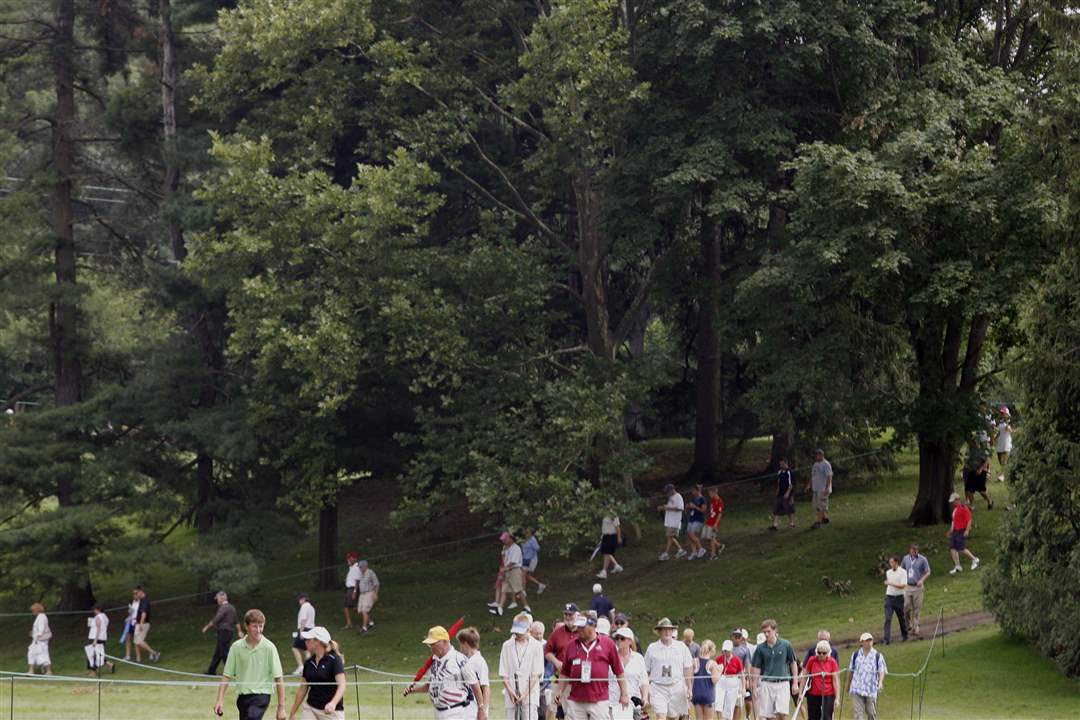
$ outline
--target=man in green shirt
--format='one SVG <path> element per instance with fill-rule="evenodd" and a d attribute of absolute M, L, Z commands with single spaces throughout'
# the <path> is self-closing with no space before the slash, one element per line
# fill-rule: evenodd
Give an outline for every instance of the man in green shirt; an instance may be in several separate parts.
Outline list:
<path fill-rule="evenodd" d="M 232 679 L 236 680 L 239 694 L 236 703 L 239 713 L 239 720 L 261 720 L 269 705 L 272 690 L 276 687 L 277 701 L 276 720 L 286 720 L 285 692 L 282 667 L 276 646 L 262 634 L 266 620 L 264 614 L 255 608 L 245 612 L 244 621 L 246 635 L 231 646 L 218 690 L 214 712 L 219 716 L 223 716 L 223 702 L 226 691 Z"/>
<path fill-rule="evenodd" d="M 792 689 L 792 680 L 799 672 L 795 653 L 789 642 L 779 637 L 776 620 L 770 618 L 761 622 L 761 628 L 765 635 L 767 641 L 758 644 L 751 661 L 751 671 L 756 685 L 759 689 L 759 696 L 754 700 L 760 717 L 769 720 L 776 718 L 783 720 L 789 715 Z"/>

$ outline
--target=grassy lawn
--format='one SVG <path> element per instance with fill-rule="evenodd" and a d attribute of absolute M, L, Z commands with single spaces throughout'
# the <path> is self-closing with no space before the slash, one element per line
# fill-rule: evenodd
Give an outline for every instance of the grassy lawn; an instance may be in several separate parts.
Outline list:
<path fill-rule="evenodd" d="M 668 615 L 682 626 L 692 623 L 699 639 L 723 640 L 736 625 L 755 629 L 764 617 L 776 617 L 782 633 L 804 652 L 820 627 L 831 629 L 835 638 L 853 638 L 866 629 L 880 636 L 883 586 L 875 571 L 881 553 L 902 553 L 911 541 L 921 542 L 934 570 L 925 598 L 924 633 L 941 609 L 947 617 L 981 609 L 980 570 L 950 577 L 944 528 L 912 529 L 903 523 L 916 489 L 914 459 L 908 458 L 894 474 L 858 479 L 837 476 L 832 525 L 812 532 L 809 504 L 799 502 L 796 529 L 766 533 L 770 492 L 750 482 L 722 493 L 729 508 L 720 530 L 727 548 L 720 561 L 657 562 L 661 538 L 659 514 L 647 514 L 640 544 L 619 550 L 626 571 L 603 582 L 617 607 L 628 612 L 643 639 L 657 618 Z M 361 547 L 382 581 L 377 630 L 368 636 L 338 633 L 348 662 L 410 674 L 425 658 L 421 640 L 429 624 L 447 624 L 460 615 L 481 630 L 484 653 L 495 671 L 499 645 L 509 634 L 509 617 L 494 619 L 485 612 L 498 555 L 497 541 L 486 539 L 424 551 L 421 546 L 455 537 L 486 533 L 472 518 L 405 541 L 418 551 L 380 561 L 378 556 L 410 547 L 392 544 L 385 530 L 385 508 L 358 500 L 343 511 L 343 547 Z M 947 636 L 945 658 L 937 651 L 930 663 L 923 704 L 924 718 L 1075 717 L 1080 688 L 1025 646 L 1004 637 L 991 625 Z M 187 684 L 180 686 L 106 686 L 101 693 L 102 718 L 203 718 L 211 711 L 214 689 Z M 213 610 L 183 602 L 158 605 L 150 643 L 163 652 L 160 667 L 202 672 L 213 650 L 213 639 L 198 632 Z M 583 550 L 563 559 L 543 553 L 538 573 L 551 589 L 531 599 L 534 614 L 550 626 L 565 601 L 587 604 L 597 567 Z M 14 712 L 16 718 L 96 718 L 97 687 L 16 680 Z M 240 610 L 257 605 L 269 615 L 267 634 L 278 646 L 287 670 L 293 666 L 288 640 L 295 618 L 294 593 L 307 588 L 304 579 L 265 583 L 260 593 L 235 599 Z M 82 675 L 85 620 L 54 617 L 53 659 L 58 674 Z M 386 684 L 361 686 L 359 702 L 364 718 L 431 717 L 422 698 L 390 701 L 392 689 Z M 991 540 L 1008 500 L 1004 485 L 992 484 L 998 505 L 992 513 L 978 506 L 971 547 L 987 563 L 992 562 Z M 0 669 L 23 671 L 28 618 L 0 622 L 10 642 L 0 648 Z M 309 542 L 282 555 L 279 542 L 266 538 L 267 553 L 278 553 L 263 574 L 274 577 L 304 570 L 314 553 Z M 892 672 L 913 672 L 922 665 L 930 645 L 926 641 L 884 647 Z M 882 718 L 910 717 L 911 680 L 893 677 L 882 699 Z M 336 633 L 343 622 L 340 590 L 313 594 L 319 621 Z M 154 571 L 151 588 L 159 597 L 190 590 L 190 581 L 164 567 Z M 670 469 L 685 461 L 686 444 L 671 442 L 656 446 Z M 111 679 L 176 679 L 150 669 L 122 666 Z M 843 598 L 827 591 L 822 577 L 850 581 L 854 594 Z M 0 682 L 0 713 L 10 713 L 10 681 Z M 120 616 L 114 613 L 109 649 L 116 655 Z M 105 599 L 123 602 L 124 582 L 120 580 Z M 347 695 L 352 717 L 358 700 L 353 687 Z M 361 680 L 386 682 L 386 677 L 361 673 Z M 651 493 L 655 476 L 644 485 Z"/>

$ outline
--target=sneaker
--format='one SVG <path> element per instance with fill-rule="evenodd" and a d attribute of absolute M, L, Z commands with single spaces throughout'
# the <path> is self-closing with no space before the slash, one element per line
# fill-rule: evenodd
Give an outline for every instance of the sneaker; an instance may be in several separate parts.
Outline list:
<path fill-rule="evenodd" d="M 129 655 L 126 655 L 123 657 L 123 661 L 129 662 L 131 659 Z"/>
<path fill-rule="evenodd" d="M 373 629 L 375 625 L 375 621 L 373 620 L 372 619 L 369 623 L 368 627 L 369 629 Z"/>
<path fill-rule="evenodd" d="M 949 572 L 950 575 L 954 575 L 960 573 L 963 569 L 958 565 L 951 570 Z"/>
<path fill-rule="evenodd" d="M 523 608 L 524 612 L 528 613 L 528 614 L 532 615 L 533 611 L 531 609 L 527 604 Z"/>
<path fill-rule="evenodd" d="M 613 573 L 611 574 L 620 573 L 624 570 L 623 566 L 617 564 L 613 567 L 612 572 Z"/>
<path fill-rule="evenodd" d="M 718 547 L 717 552 L 717 556 L 723 553 L 726 548 L 726 544 L 721 543 Z"/>
<path fill-rule="evenodd" d="M 692 561 L 696 559 L 697 559 L 698 555 L 697 555 L 696 551 L 687 555 L 685 559 L 688 561 Z"/>
<path fill-rule="evenodd" d="M 156 651 L 152 653 L 151 652 L 150 658 L 149 658 L 151 662 L 157 662 L 159 659 L 161 655 L 160 651 Z"/>
<path fill-rule="evenodd" d="M 605 579 L 609 576 L 605 570 L 600 570 L 596 575 L 596 577 L 601 579 Z"/>
<path fill-rule="evenodd" d="M 364 626 L 357 629 L 357 632 L 361 634 L 366 634 L 369 632 L 369 628 L 365 626 Z"/>
<path fill-rule="evenodd" d="M 667 561 L 670 559 L 670 555 L 666 552 L 664 552 L 659 555 L 659 561 L 664 562 L 662 561 Z"/>
<path fill-rule="evenodd" d="M 811 529 L 818 529 L 822 526 L 821 522 L 816 522 L 811 525 Z"/>
<path fill-rule="evenodd" d="M 678 559 L 687 556 L 687 552 L 683 549 L 679 549 L 676 555 L 676 559 Z"/>
<path fill-rule="evenodd" d="M 827 517 L 823 519 L 822 523 L 824 524 L 828 524 L 831 522 L 830 518 Z"/>
<path fill-rule="evenodd" d="M 302 668 L 303 667 L 299 666 L 290 674 L 293 676 L 300 676 L 302 673 Z"/>
<path fill-rule="evenodd" d="M 1002 484 L 1005 480 L 1005 479 L 1004 475 L 999 475 L 997 479 L 998 479 L 998 482 L 1002 482 Z"/>
<path fill-rule="evenodd" d="M 769 532 L 770 531 L 774 531 L 774 532 L 778 531 L 778 527 L 774 525 L 772 525 L 768 527 Z"/>
<path fill-rule="evenodd" d="M 980 563 L 980 558 L 976 558 L 972 561 L 970 570 L 975 570 L 979 567 Z"/>
<path fill-rule="evenodd" d="M 514 609 L 518 607 L 518 603 L 516 601 L 512 601 L 507 607 L 507 609 Z"/>
<path fill-rule="evenodd" d="M 698 558 L 702 558 L 706 555 L 706 551 L 704 547 L 703 547 L 698 550 L 697 555 Z"/>
<path fill-rule="evenodd" d="M 499 614 L 499 607 L 497 603 L 487 603 L 487 607 L 490 614 L 495 615 Z"/>
<path fill-rule="evenodd" d="M 547 585 L 543 583 L 539 583 L 538 586 L 537 591 L 537 595 L 542 594 L 547 587 Z"/>
<path fill-rule="evenodd" d="M 994 507 L 994 502 L 989 500 L 987 508 L 988 510 L 992 510 Z"/>

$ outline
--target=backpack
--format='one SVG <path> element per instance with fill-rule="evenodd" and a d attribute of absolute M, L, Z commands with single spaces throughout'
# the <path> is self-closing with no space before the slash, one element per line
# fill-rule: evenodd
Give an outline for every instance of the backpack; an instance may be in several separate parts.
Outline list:
<path fill-rule="evenodd" d="M 875 650 L 875 672 L 880 674 L 880 667 L 881 653 Z M 853 673 L 855 669 L 855 659 L 858 655 L 860 651 L 855 651 L 852 656 L 851 661 L 849 668 Z"/>

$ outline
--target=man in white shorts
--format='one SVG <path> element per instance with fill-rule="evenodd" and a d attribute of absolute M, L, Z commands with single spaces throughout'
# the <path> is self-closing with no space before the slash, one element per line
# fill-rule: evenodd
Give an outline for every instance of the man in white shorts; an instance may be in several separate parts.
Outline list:
<path fill-rule="evenodd" d="M 657 507 L 658 511 L 664 512 L 665 547 L 659 558 L 660 562 L 670 560 L 670 552 L 673 546 L 677 549 L 676 559 L 686 557 L 687 553 L 677 539 L 680 531 L 685 507 L 684 499 L 676 490 L 673 484 L 668 483 L 664 489 L 667 499 L 665 504 Z"/>
<path fill-rule="evenodd" d="M 45 675 L 52 675 L 51 662 L 49 651 L 49 642 L 52 636 L 45 610 L 42 604 L 34 603 L 30 608 L 35 617 L 31 632 L 32 641 L 28 648 L 28 667 L 27 674 L 35 674 L 35 668 L 40 668 Z"/>
<path fill-rule="evenodd" d="M 650 683 L 650 698 L 652 703 L 654 720 L 676 720 L 689 716 L 689 703 L 692 693 L 693 657 L 685 644 L 674 639 L 677 628 L 668 618 L 662 618 L 653 629 L 659 636 L 658 640 L 650 644 L 645 655 L 645 663 Z"/>
<path fill-rule="evenodd" d="M 758 717 L 767 720 L 774 718 L 785 719 L 790 713 L 790 705 L 792 690 L 792 681 L 798 674 L 798 664 L 794 650 L 788 641 L 779 637 L 776 621 L 770 618 L 763 621 L 761 627 L 765 636 L 764 642 L 760 642 L 754 651 L 751 670 L 758 692 L 755 702 Z"/>

